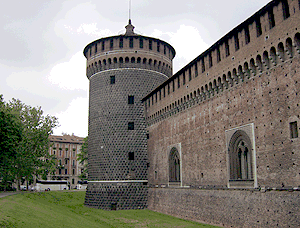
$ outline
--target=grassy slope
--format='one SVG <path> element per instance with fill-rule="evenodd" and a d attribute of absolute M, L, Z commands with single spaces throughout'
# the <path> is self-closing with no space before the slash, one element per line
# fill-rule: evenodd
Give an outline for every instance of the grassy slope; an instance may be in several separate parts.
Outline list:
<path fill-rule="evenodd" d="M 190 221 L 180 219 L 148 210 L 140 210 L 106 211 L 86 207 L 83 205 L 85 192 L 70 192 L 66 191 L 60 192 L 53 192 L 29 193 L 23 193 L 11 196 L 0 198 L 0 227 L 201 227 L 209 228 L 214 226 L 204 225 Z"/>

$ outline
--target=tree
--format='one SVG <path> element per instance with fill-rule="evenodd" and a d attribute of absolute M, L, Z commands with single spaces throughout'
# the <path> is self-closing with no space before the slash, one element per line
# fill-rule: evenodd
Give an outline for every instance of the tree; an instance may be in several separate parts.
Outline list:
<path fill-rule="evenodd" d="M 83 180 L 87 180 L 88 172 L 87 168 L 88 156 L 88 136 L 84 138 L 84 141 L 81 148 L 81 152 L 78 154 L 78 158 L 77 159 L 83 166 L 83 171 L 82 171 L 80 176 L 78 177 Z"/>
<path fill-rule="evenodd" d="M 9 110 L 6 106 L 3 100 L 3 96 L 0 95 L 0 150 L 0 180 L 1 188 L 5 190 L 13 181 L 15 176 L 14 161 L 17 157 L 17 153 L 16 149 L 22 137 L 22 129 L 21 122 L 18 117 L 17 113 L 13 110 Z"/>
<path fill-rule="evenodd" d="M 40 175 L 44 176 L 48 174 L 54 164 L 53 159 L 49 154 L 48 151 L 50 143 L 49 139 L 49 135 L 53 132 L 53 128 L 57 126 L 58 124 L 57 118 L 49 115 L 44 116 L 41 107 L 32 107 L 21 102 L 20 100 L 12 99 L 12 101 L 4 105 L 4 109 L 9 113 L 14 113 L 14 116 L 19 124 L 21 133 L 17 141 L 11 148 L 12 152 L 14 156 L 11 161 L 12 167 L 9 168 L 17 181 L 18 190 L 20 187 L 20 182 L 23 177 L 27 182 L 34 179 L 32 177 Z"/>

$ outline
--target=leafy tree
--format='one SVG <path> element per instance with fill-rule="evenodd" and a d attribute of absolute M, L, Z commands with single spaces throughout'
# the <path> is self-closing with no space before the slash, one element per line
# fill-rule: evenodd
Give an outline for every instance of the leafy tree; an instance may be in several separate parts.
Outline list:
<path fill-rule="evenodd" d="M 49 135 L 53 132 L 53 128 L 57 126 L 58 124 L 57 118 L 48 115 L 44 116 L 41 107 L 32 107 L 21 102 L 20 100 L 12 99 L 12 101 L 4 105 L 6 111 L 10 113 L 14 113 L 14 116 L 19 124 L 21 133 L 19 139 L 11 148 L 12 152 L 14 156 L 11 161 L 12 167 L 9 168 L 17 181 L 18 190 L 20 187 L 20 182 L 23 177 L 27 181 L 32 181 L 34 177 L 39 175 L 43 176 L 47 175 L 55 163 L 49 154 L 48 151 L 50 143 L 49 139 Z"/>
<path fill-rule="evenodd" d="M 81 151 L 78 155 L 77 161 L 78 160 L 83 166 L 83 171 L 79 177 L 79 178 L 83 180 L 87 180 L 88 172 L 87 166 L 88 158 L 88 137 L 85 137 L 84 140 L 83 145 L 82 143 Z"/>
<path fill-rule="evenodd" d="M 14 179 L 15 175 L 14 160 L 16 159 L 17 155 L 16 147 L 21 140 L 22 134 L 22 129 L 21 122 L 18 117 L 17 113 L 13 110 L 8 110 L 3 100 L 3 96 L 0 95 L 0 152 L 0 181 L 3 189 L 5 190 L 10 184 Z"/>

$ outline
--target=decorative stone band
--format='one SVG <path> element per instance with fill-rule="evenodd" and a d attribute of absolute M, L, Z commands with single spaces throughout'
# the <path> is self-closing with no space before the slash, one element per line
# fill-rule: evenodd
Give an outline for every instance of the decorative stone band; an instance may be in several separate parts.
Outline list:
<path fill-rule="evenodd" d="M 89 181 L 87 182 L 96 183 L 138 183 L 142 182 L 144 183 L 149 181 L 147 180 L 115 180 L 107 181 L 109 180 L 105 181 L 107 180 L 103 181 Z"/>

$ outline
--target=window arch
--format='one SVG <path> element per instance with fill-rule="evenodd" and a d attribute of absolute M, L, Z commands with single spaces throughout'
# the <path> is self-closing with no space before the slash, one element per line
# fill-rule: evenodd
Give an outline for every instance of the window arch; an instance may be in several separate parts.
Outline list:
<path fill-rule="evenodd" d="M 229 143 L 228 153 L 229 151 L 230 173 L 230 180 L 253 180 L 253 165 L 252 150 L 252 146 L 251 141 L 249 137 L 245 132 L 241 130 L 237 130 L 232 136 Z"/>
<path fill-rule="evenodd" d="M 170 152 L 169 157 L 169 182 L 180 182 L 180 158 L 178 150 L 174 147 L 173 147 Z"/>

